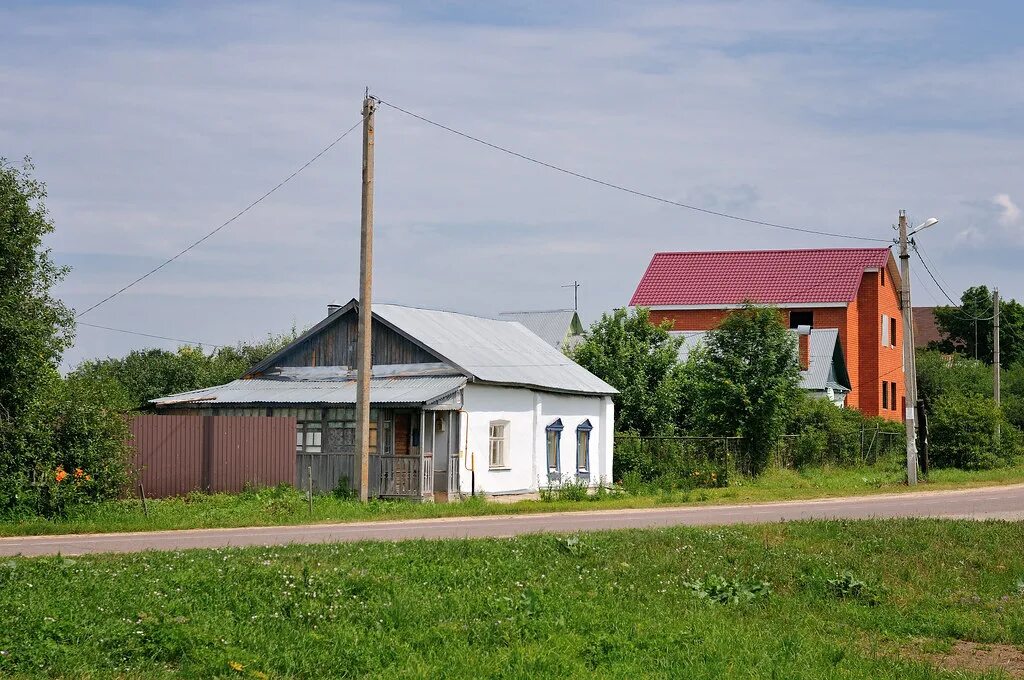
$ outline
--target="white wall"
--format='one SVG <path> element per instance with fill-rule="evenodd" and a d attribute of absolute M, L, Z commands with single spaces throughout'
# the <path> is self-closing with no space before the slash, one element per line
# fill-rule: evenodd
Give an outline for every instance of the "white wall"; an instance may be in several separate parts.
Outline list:
<path fill-rule="evenodd" d="M 614 427 L 613 405 L 610 397 L 568 395 L 542 392 L 524 388 L 510 388 L 470 384 L 464 390 L 463 420 L 460 447 L 464 464 L 460 476 L 462 492 L 470 492 L 471 476 L 464 463 L 475 453 L 476 469 L 476 491 L 491 494 L 526 493 L 535 492 L 549 484 L 546 456 L 546 426 L 560 418 L 564 428 L 561 434 L 560 477 L 584 479 L 595 486 L 601 480 L 612 482 L 612 454 Z M 496 419 L 509 422 L 509 445 L 507 455 L 507 469 L 489 469 L 489 424 Z M 590 475 L 576 475 L 576 427 L 588 418 L 592 426 L 590 445 Z"/>

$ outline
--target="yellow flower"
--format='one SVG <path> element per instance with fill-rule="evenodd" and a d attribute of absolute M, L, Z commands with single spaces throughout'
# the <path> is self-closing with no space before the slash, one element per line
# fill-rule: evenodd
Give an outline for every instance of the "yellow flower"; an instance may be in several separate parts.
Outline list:
<path fill-rule="evenodd" d="M 229 666 L 233 671 L 240 672 L 244 670 L 244 665 L 238 662 L 234 661 L 230 661 Z"/>

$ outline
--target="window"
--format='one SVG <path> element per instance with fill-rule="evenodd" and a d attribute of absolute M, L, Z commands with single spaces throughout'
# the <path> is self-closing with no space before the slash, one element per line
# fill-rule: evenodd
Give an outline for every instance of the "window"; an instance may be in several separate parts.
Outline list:
<path fill-rule="evenodd" d="M 791 311 L 789 314 L 789 329 L 795 329 L 801 326 L 809 326 L 813 327 L 813 310 L 809 311 Z"/>
<path fill-rule="evenodd" d="M 897 322 L 895 318 L 890 318 L 890 326 L 889 330 L 890 340 L 890 347 L 897 347 Z"/>
<path fill-rule="evenodd" d="M 507 455 L 509 428 L 509 423 L 506 421 L 491 421 L 489 427 L 489 467 L 498 469 L 507 468 Z"/>
<path fill-rule="evenodd" d="M 885 267 L 883 267 L 880 271 L 880 276 L 881 286 L 884 287 L 885 285 Z"/>
<path fill-rule="evenodd" d="M 581 473 L 589 473 L 589 448 L 592 426 L 589 420 L 586 420 L 577 427 L 577 445 L 576 460 L 577 471 Z"/>
<path fill-rule="evenodd" d="M 546 459 L 549 472 L 559 470 L 560 440 L 563 427 L 561 419 L 557 419 L 546 427 Z"/>
<path fill-rule="evenodd" d="M 881 320 L 881 342 L 882 346 L 888 346 L 889 328 L 889 317 L 883 314 Z"/>
<path fill-rule="evenodd" d="M 897 410 L 897 404 L 896 385 L 895 381 L 890 383 L 891 396 L 890 394 L 890 405 L 892 410 Z"/>
<path fill-rule="evenodd" d="M 889 393 L 889 385 L 888 381 L 882 381 L 882 409 L 888 409 L 889 407 L 888 399 Z"/>

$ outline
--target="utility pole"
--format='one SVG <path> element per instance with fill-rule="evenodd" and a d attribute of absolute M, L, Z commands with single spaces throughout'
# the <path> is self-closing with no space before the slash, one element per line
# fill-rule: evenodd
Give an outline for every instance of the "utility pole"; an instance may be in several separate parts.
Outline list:
<path fill-rule="evenodd" d="M 905 380 L 906 384 L 905 389 L 906 460 L 908 485 L 915 486 L 917 482 L 916 416 L 917 395 L 915 350 L 914 345 L 911 294 L 911 279 L 909 263 L 908 234 L 908 227 L 905 210 L 899 212 L 899 241 L 901 269 L 901 299 L 903 323 L 903 349 Z"/>
<path fill-rule="evenodd" d="M 996 405 L 1000 407 L 1001 399 L 1001 368 L 1000 345 L 1000 302 L 998 289 L 994 289 L 993 295 L 993 392 Z M 996 431 L 996 441 L 999 441 L 1001 434 L 1001 426 L 997 420 Z"/>
<path fill-rule="evenodd" d="M 358 309 L 357 351 L 356 446 L 359 483 L 359 500 L 364 503 L 369 500 L 369 442 L 370 382 L 372 375 L 372 351 L 371 347 L 372 305 L 373 192 L 374 172 L 374 114 L 377 102 L 366 91 L 362 110 L 363 122 L 363 151 L 362 174 L 360 263 L 360 291 Z"/>
<path fill-rule="evenodd" d="M 563 285 L 562 288 L 574 288 L 574 311 L 578 312 L 578 291 L 580 284 L 578 281 L 574 280 L 572 284 Z"/>

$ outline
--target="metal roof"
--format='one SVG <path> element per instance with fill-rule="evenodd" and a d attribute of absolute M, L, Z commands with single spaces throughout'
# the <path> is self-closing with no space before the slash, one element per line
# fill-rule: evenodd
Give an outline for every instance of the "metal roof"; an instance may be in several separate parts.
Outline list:
<path fill-rule="evenodd" d="M 150 401 L 157 406 L 188 405 L 200 406 L 214 404 L 289 404 L 298 403 L 321 404 L 354 404 L 356 399 L 356 380 L 343 381 L 259 379 L 239 379 L 224 385 L 186 392 Z M 371 404 L 430 404 L 451 396 L 466 384 L 465 376 L 427 376 L 423 377 L 375 377 L 370 380 Z"/>
<path fill-rule="evenodd" d="M 451 312 L 383 304 L 373 306 L 374 315 L 426 347 L 444 361 L 462 370 L 479 381 L 509 385 L 520 385 L 565 392 L 608 395 L 617 393 L 614 388 L 573 361 L 518 322 L 490 319 Z"/>
<path fill-rule="evenodd" d="M 552 310 L 550 311 L 536 311 L 504 312 L 499 314 L 499 320 L 519 322 L 556 349 L 561 350 L 571 336 L 582 334 L 583 329 L 577 314 L 574 310 Z"/>
<path fill-rule="evenodd" d="M 690 306 L 737 305 L 749 300 L 763 304 L 844 304 L 854 300 L 865 271 L 889 267 L 891 276 L 897 275 L 889 248 L 877 248 L 853 248 L 704 252 L 662 252 L 654 255 L 630 302 L 630 306 Z"/>
<path fill-rule="evenodd" d="M 809 352 L 810 356 L 809 369 L 801 372 L 801 388 L 811 391 L 824 391 L 828 387 L 849 391 L 850 387 L 844 360 L 839 342 L 838 329 L 833 328 L 811 329 Z M 703 343 L 709 331 L 691 331 L 675 332 L 669 331 L 672 336 L 685 338 L 678 351 L 679 360 L 684 363 L 693 349 Z M 844 380 L 847 384 L 843 385 Z"/>

